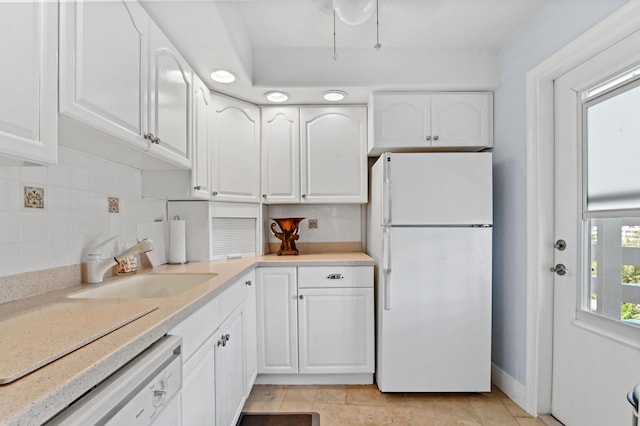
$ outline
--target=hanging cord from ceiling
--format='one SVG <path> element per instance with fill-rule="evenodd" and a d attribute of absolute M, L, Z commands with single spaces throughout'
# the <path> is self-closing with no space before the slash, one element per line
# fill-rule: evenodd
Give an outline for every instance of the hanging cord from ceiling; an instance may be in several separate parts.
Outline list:
<path fill-rule="evenodd" d="M 337 60 L 336 43 L 336 12 L 334 8 L 333 13 L 333 60 L 335 61 Z"/>
<path fill-rule="evenodd" d="M 375 43 L 374 48 L 377 52 L 381 49 L 382 45 L 380 44 L 379 37 L 379 0 L 376 0 L 376 45 Z"/>

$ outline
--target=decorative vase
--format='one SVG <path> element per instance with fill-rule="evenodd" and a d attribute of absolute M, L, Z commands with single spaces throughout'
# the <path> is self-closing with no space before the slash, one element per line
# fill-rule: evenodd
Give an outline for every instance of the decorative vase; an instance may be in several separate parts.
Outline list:
<path fill-rule="evenodd" d="M 298 255 L 298 249 L 296 248 L 295 241 L 299 239 L 298 230 L 298 224 L 306 218 L 272 218 L 270 219 L 277 222 L 271 224 L 271 230 L 275 237 L 282 241 L 277 253 L 278 256 L 283 255 Z M 281 232 L 276 231 L 276 223 L 280 227 Z"/>

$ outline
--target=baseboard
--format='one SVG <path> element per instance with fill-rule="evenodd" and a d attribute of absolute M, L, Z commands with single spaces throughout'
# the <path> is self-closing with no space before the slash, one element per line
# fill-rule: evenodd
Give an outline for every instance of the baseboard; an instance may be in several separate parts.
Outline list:
<path fill-rule="evenodd" d="M 492 363 L 492 369 L 491 374 L 492 380 L 492 384 L 497 387 L 526 412 L 526 386 L 518 381 L 499 367 Z"/>
<path fill-rule="evenodd" d="M 351 385 L 360 384 L 373 384 L 373 374 L 368 373 L 362 374 L 259 374 L 256 379 L 255 384 L 287 385 L 328 385 L 347 384 Z"/>

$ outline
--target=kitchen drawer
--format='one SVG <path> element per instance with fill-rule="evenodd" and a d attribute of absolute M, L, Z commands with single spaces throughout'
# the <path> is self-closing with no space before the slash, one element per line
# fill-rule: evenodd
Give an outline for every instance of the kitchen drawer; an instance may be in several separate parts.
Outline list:
<path fill-rule="evenodd" d="M 220 301 L 220 318 L 224 321 L 235 309 L 238 306 L 243 302 L 246 296 L 245 287 L 245 276 L 244 276 L 237 280 L 218 297 Z"/>
<path fill-rule="evenodd" d="M 193 354 L 219 326 L 224 318 L 221 316 L 220 297 L 216 297 L 184 320 L 170 331 L 169 334 L 180 336 L 182 337 L 183 361 L 188 360 Z"/>
<path fill-rule="evenodd" d="M 315 288 L 322 287 L 326 288 L 345 287 L 373 287 L 373 266 L 318 266 L 316 267 L 298 267 L 298 288 Z"/>

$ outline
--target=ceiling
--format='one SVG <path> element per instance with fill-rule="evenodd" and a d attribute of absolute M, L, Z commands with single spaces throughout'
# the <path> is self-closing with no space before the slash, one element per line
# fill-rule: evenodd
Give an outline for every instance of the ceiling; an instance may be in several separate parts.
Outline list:
<path fill-rule="evenodd" d="M 366 103 L 372 90 L 491 90 L 499 85 L 498 52 L 505 39 L 541 9 L 550 0 L 379 0 L 379 38 L 382 48 L 376 51 L 373 47 L 376 42 L 376 13 L 361 25 L 351 26 L 336 18 L 336 59 L 333 58 L 333 17 L 330 0 L 142 0 L 143 5 L 210 88 L 258 104 L 267 104 L 264 93 L 273 90 L 283 90 L 289 94 L 288 104 L 323 104 L 321 93 L 332 88 L 349 93 L 343 103 Z M 220 68 L 228 69 L 238 75 L 236 81 L 226 86 L 209 79 L 210 72 Z"/>

